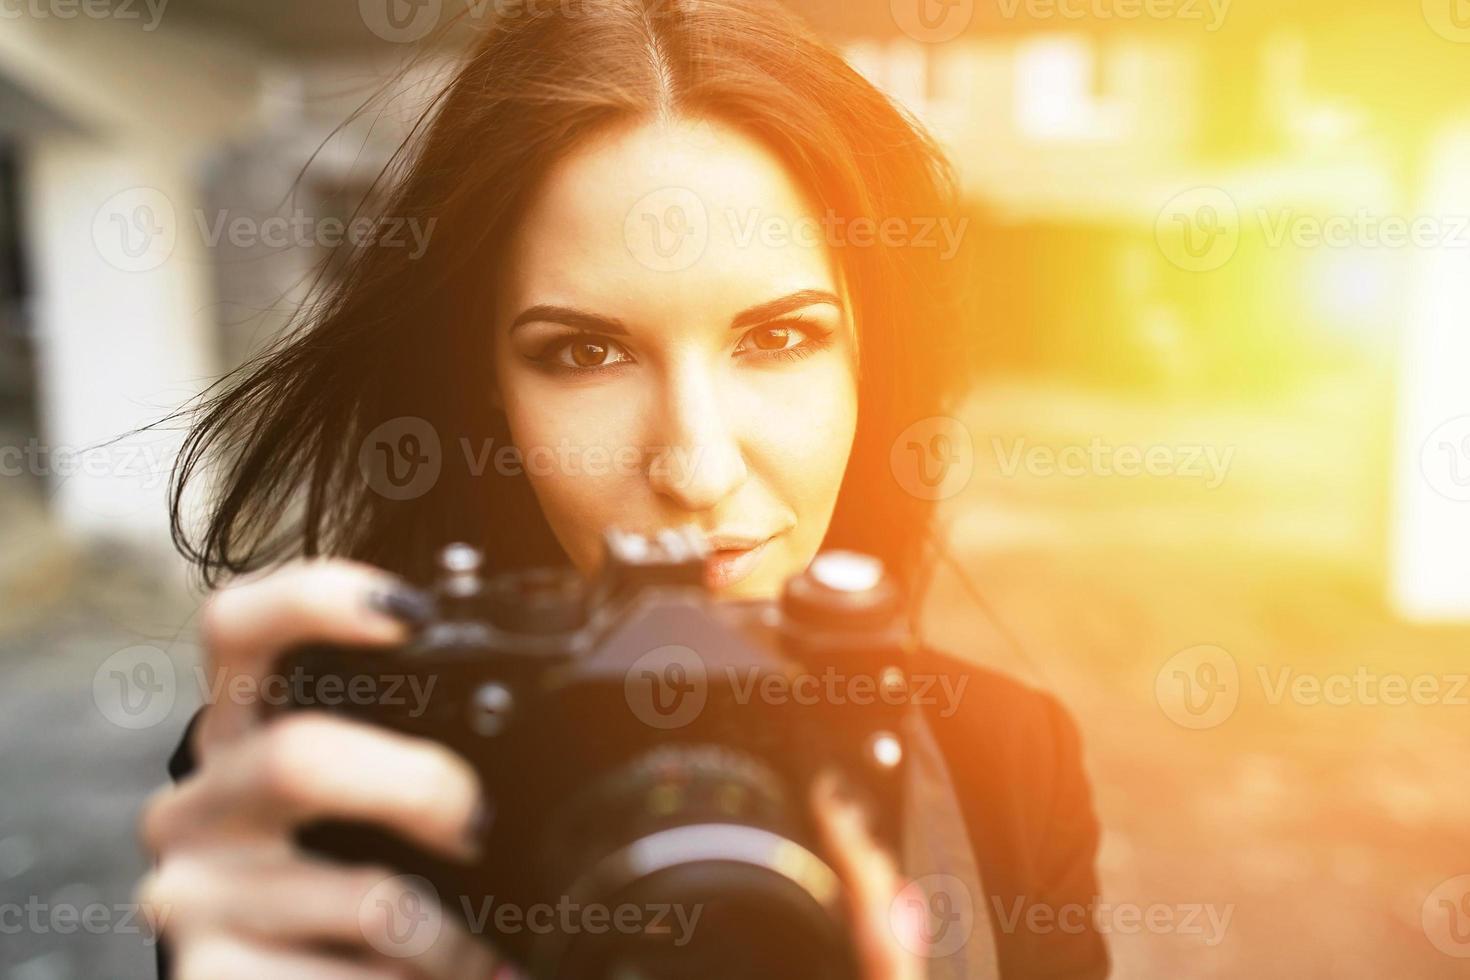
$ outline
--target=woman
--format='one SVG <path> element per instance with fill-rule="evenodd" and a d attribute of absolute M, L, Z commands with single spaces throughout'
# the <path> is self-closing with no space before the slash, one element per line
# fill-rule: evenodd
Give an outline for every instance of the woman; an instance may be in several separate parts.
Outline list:
<path fill-rule="evenodd" d="M 894 445 L 907 427 L 941 413 L 965 384 L 961 366 L 974 361 L 950 259 L 935 247 L 935 223 L 954 220 L 949 167 L 925 133 L 778 6 L 761 0 L 589 0 L 569 6 L 508 10 L 494 22 L 432 107 L 394 172 L 383 213 L 433 230 L 421 255 L 380 243 L 360 248 L 296 331 L 208 397 L 186 446 L 175 485 L 175 538 L 213 584 L 224 574 L 253 573 L 212 595 L 202 615 L 205 646 L 221 690 L 249 690 L 277 652 L 307 639 L 383 645 L 403 640 L 415 600 L 403 581 L 426 580 L 437 548 L 454 539 L 481 545 L 490 571 L 560 562 L 594 573 L 604 527 L 646 532 L 693 523 L 715 549 L 707 584 L 721 597 L 771 597 L 823 547 L 875 553 L 906 583 L 919 581 L 930 506 L 920 486 L 894 476 Z M 465 763 L 432 745 L 318 716 L 264 725 L 248 695 L 211 704 L 198 716 L 171 768 L 177 780 L 146 809 L 141 833 L 159 865 L 141 891 L 162 916 L 175 977 L 333 977 L 489 975 L 494 948 L 450 928 L 433 948 L 407 961 L 384 955 L 357 913 L 384 875 L 338 868 L 303 855 L 291 844 L 294 827 L 322 817 L 374 821 L 446 856 L 465 855 L 485 804 Z M 959 703 L 928 712 L 952 799 L 973 892 L 964 949 L 953 949 L 900 895 L 906 873 L 873 844 L 857 806 L 825 783 L 812 802 L 847 888 L 865 974 L 914 978 L 947 962 L 969 976 L 1094 977 L 1107 973 L 1107 952 L 1084 915 L 1094 898 L 1097 833 L 1074 726 L 1052 698 L 926 649 L 914 670 L 958 680 Z M 215 508 L 198 538 L 179 525 L 179 498 L 204 460 L 219 465 Z"/>

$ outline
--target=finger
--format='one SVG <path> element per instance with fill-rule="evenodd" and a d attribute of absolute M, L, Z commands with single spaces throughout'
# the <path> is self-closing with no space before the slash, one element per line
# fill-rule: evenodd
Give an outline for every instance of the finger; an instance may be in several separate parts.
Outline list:
<path fill-rule="evenodd" d="M 294 980 L 401 980 L 401 974 L 379 964 L 358 963 L 310 951 L 279 947 L 222 933 L 179 940 L 172 945 L 172 976 L 177 980 L 260 980 L 264 978 L 290 978 Z"/>
<path fill-rule="evenodd" d="M 858 955 L 863 975 L 871 980 L 915 980 L 923 974 L 920 960 L 912 951 L 921 947 L 922 922 L 915 919 L 910 909 L 893 905 L 902 885 L 895 860 L 877 844 L 869 830 L 867 815 L 859 803 L 841 790 L 841 780 L 831 772 L 817 780 L 812 797 L 818 828 L 840 876 L 846 886 L 849 913 L 853 924 Z"/>
<path fill-rule="evenodd" d="M 315 713 L 303 713 L 280 719 L 227 747 L 199 773 L 156 797 L 143 814 L 142 829 L 145 847 L 152 853 L 223 839 L 254 840 L 286 837 L 293 828 L 315 820 L 334 819 L 377 824 L 425 848 L 467 861 L 477 856 L 486 817 L 478 776 L 464 758 L 436 742 L 397 734 L 365 724 Z"/>
<path fill-rule="evenodd" d="M 407 640 L 404 610 L 422 601 L 417 592 L 387 572 L 362 564 L 339 560 L 317 559 L 296 562 L 240 582 L 211 595 L 201 612 L 201 631 L 211 667 L 206 680 L 210 706 L 201 724 L 198 743 L 202 751 L 238 736 L 254 724 L 260 679 L 268 674 L 276 657 L 289 648 L 310 641 L 355 645 L 389 645 Z"/>
<path fill-rule="evenodd" d="M 496 964 L 490 948 L 445 914 L 439 899 L 422 881 L 381 869 L 345 869 L 312 859 L 265 854 L 246 848 L 231 852 L 172 856 L 140 885 L 139 898 L 152 921 L 162 923 L 172 944 L 187 943 L 191 937 L 226 934 L 268 945 L 301 948 L 324 945 L 409 975 L 431 978 L 488 977 Z"/>

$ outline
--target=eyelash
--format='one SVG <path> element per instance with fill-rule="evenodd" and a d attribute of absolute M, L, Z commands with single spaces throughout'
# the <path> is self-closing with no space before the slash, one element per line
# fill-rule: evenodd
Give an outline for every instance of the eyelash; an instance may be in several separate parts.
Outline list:
<path fill-rule="evenodd" d="M 832 333 L 800 317 L 791 317 L 770 322 L 755 328 L 741 337 L 742 344 L 753 332 L 777 328 L 794 329 L 805 335 L 805 340 L 795 346 L 773 351 L 762 351 L 755 355 L 756 359 L 771 362 L 795 362 L 832 346 Z M 589 375 L 619 369 L 632 361 L 627 360 L 591 367 L 572 367 L 559 362 L 557 358 L 564 351 L 577 343 L 600 342 L 605 346 L 621 350 L 621 346 L 611 339 L 598 334 L 588 332 L 558 338 L 549 342 L 528 359 L 549 372 L 570 375 Z"/>

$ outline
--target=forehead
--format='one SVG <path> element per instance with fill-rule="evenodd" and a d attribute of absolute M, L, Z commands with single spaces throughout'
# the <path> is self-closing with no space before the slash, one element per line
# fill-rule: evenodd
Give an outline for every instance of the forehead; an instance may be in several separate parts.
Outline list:
<path fill-rule="evenodd" d="M 598 305 L 601 312 L 662 317 L 734 304 L 731 313 L 753 302 L 807 287 L 837 291 L 837 272 L 820 212 L 810 205 L 777 156 L 754 139 L 733 128 L 710 122 L 682 120 L 624 128 L 606 133 L 574 150 L 549 172 L 511 241 L 508 291 L 519 305 L 557 300 Z"/>

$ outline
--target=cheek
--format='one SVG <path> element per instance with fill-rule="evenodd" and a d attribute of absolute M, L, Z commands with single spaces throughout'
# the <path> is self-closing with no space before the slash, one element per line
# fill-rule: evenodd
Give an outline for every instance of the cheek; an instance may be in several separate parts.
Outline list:
<path fill-rule="evenodd" d="M 507 392 L 511 435 L 520 452 L 524 470 L 551 528 L 575 565 L 584 570 L 594 569 L 601 556 L 602 529 L 626 515 L 626 503 L 637 498 L 632 491 L 641 471 L 635 428 L 636 412 L 627 402 L 601 405 L 596 398 L 569 398 L 566 394 L 531 383 Z"/>
<path fill-rule="evenodd" d="M 750 430 L 753 452 L 762 460 L 762 475 L 789 506 L 797 510 L 803 530 L 818 540 L 825 534 L 826 520 L 833 508 L 852 448 L 857 422 L 857 385 L 849 367 L 836 358 L 825 358 L 822 362 L 782 380 L 779 391 L 768 392 L 761 402 L 761 425 Z"/>

